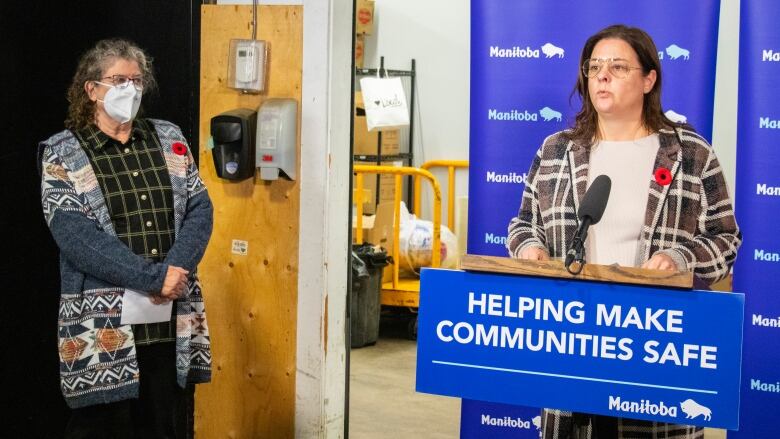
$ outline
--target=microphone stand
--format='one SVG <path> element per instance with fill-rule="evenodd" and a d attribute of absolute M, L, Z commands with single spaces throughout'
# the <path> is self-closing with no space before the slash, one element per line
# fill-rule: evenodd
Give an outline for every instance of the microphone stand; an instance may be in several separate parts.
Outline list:
<path fill-rule="evenodd" d="M 578 275 L 582 270 L 586 262 L 584 245 L 587 237 L 587 232 L 592 220 L 590 216 L 585 216 L 582 220 L 575 235 L 571 246 L 566 255 L 564 264 L 567 271 L 573 275 Z"/>

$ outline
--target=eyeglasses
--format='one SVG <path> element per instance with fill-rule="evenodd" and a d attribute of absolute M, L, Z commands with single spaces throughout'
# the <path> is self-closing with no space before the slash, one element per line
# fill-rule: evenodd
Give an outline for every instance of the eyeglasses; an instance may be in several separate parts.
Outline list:
<path fill-rule="evenodd" d="M 606 64 L 609 72 L 612 76 L 621 79 L 627 77 L 632 70 L 641 70 L 643 67 L 631 67 L 626 60 L 610 58 L 602 59 L 598 59 L 592 59 L 585 61 L 582 67 L 582 71 L 585 76 L 589 78 L 592 78 L 598 75 L 601 71 L 603 66 Z"/>
<path fill-rule="evenodd" d="M 134 77 L 130 77 L 122 75 L 111 75 L 100 79 L 110 79 L 112 85 L 120 89 L 125 89 L 132 82 L 135 88 L 140 91 L 144 88 L 144 80 L 142 76 Z"/>

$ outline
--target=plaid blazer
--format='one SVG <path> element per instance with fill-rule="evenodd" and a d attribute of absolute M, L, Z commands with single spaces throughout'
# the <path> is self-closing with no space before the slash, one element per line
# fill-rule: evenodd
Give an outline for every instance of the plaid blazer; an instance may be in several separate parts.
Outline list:
<path fill-rule="evenodd" d="M 720 165 L 711 146 L 695 132 L 681 128 L 659 131 L 660 146 L 653 169 L 665 168 L 671 171 L 672 181 L 667 185 L 660 185 L 652 175 L 648 175 L 649 195 L 635 265 L 639 266 L 656 253 L 664 253 L 673 259 L 680 271 L 691 271 L 707 284 L 714 283 L 727 275 L 735 260 L 741 237 Z M 507 248 L 511 256 L 516 257 L 528 246 L 545 247 L 552 258 L 563 258 L 578 227 L 577 210 L 586 190 L 589 165 L 589 148 L 567 140 L 561 131 L 548 137 L 535 156 L 529 172 L 518 217 L 512 219 L 508 227 Z"/>
<path fill-rule="evenodd" d="M 712 147 L 695 132 L 681 128 L 659 131 L 660 146 L 653 169 L 665 168 L 671 171 L 672 182 L 661 186 L 652 175 L 648 175 L 649 197 L 635 263 L 637 267 L 659 251 L 671 257 L 679 269 L 691 271 L 708 285 L 726 276 L 734 262 L 741 242 L 741 234 L 735 220 L 732 205 L 721 169 Z M 587 187 L 590 147 L 574 144 L 560 132 L 547 137 L 532 163 L 518 216 L 512 219 L 508 228 L 507 247 L 511 256 L 518 257 L 521 251 L 531 246 L 544 247 L 552 258 L 563 258 L 578 227 L 577 210 Z M 618 437 L 695 439 L 703 437 L 703 430 L 697 427 L 624 419 L 618 419 Z M 544 409 L 542 418 L 544 439 L 592 439 L 589 425 L 576 426 L 570 412 Z"/>

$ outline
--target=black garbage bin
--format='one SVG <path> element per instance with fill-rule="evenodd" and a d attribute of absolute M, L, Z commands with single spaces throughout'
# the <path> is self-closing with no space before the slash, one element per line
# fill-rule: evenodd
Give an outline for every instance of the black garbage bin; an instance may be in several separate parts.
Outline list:
<path fill-rule="evenodd" d="M 353 277 L 351 294 L 350 317 L 351 347 L 356 348 L 375 344 L 379 336 L 380 304 L 380 297 L 382 274 L 383 268 L 389 264 L 391 259 L 383 248 L 375 248 L 372 244 L 353 245 L 352 273 Z"/>

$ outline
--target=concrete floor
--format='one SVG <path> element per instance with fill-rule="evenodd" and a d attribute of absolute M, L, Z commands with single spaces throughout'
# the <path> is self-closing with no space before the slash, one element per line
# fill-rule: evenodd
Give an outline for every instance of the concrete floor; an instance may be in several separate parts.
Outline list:
<path fill-rule="evenodd" d="M 459 437 L 460 407 L 460 399 L 424 394 L 415 392 L 416 342 L 397 338 L 380 338 L 376 345 L 351 350 L 349 434 L 350 439 L 391 439 L 424 437 L 430 439 L 450 439 Z"/>
<path fill-rule="evenodd" d="M 351 350 L 350 363 L 350 386 L 349 439 L 391 439 L 424 437 L 428 439 L 451 439 L 459 437 L 460 410 L 460 399 L 424 394 L 415 392 L 416 342 L 401 338 L 400 330 L 395 330 L 396 334 L 389 334 L 384 330 L 376 345 Z M 705 439 L 726 439 L 725 431 L 708 429 L 705 433 Z"/>

